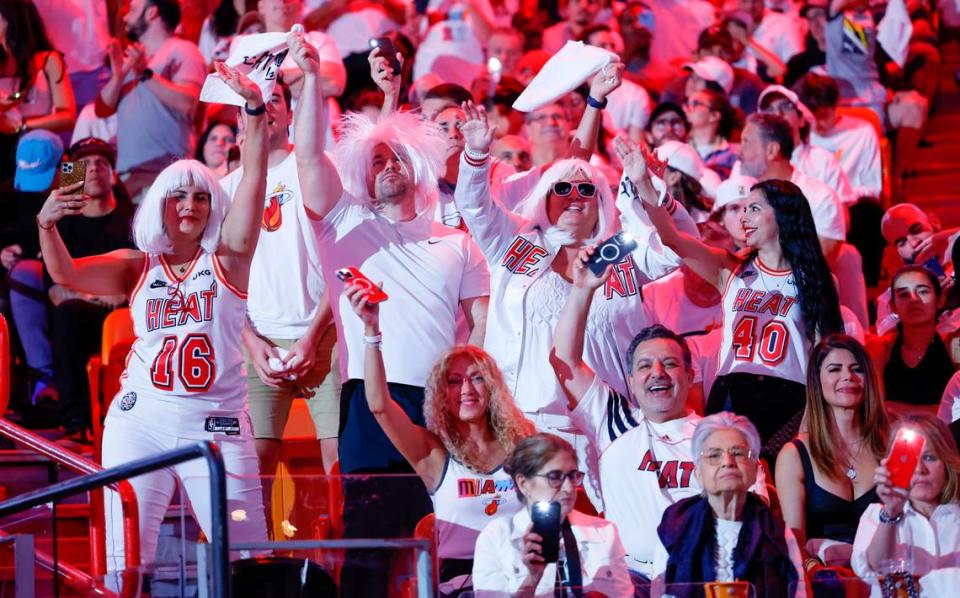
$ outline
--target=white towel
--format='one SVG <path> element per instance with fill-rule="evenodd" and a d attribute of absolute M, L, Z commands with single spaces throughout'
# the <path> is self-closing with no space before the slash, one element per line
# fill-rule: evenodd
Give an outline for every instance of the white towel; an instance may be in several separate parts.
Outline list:
<path fill-rule="evenodd" d="M 288 54 L 287 33 L 272 32 L 238 37 L 232 46 L 226 65 L 237 69 L 260 87 L 264 102 L 268 102 L 272 94 L 281 65 Z M 200 93 L 200 100 L 206 102 L 243 106 L 246 102 L 225 84 L 217 74 L 208 74 Z M 299 28 L 302 32 L 302 26 L 295 24 L 294 29 Z"/>
<path fill-rule="evenodd" d="M 549 104 L 578 87 L 596 73 L 612 62 L 619 60 L 617 55 L 606 50 L 579 42 L 568 41 L 544 66 L 512 105 L 517 111 L 528 112 Z"/>

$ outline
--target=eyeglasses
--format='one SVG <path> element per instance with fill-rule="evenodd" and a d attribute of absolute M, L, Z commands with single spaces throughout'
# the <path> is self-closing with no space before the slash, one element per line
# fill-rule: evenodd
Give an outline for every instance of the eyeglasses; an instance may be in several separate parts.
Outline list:
<path fill-rule="evenodd" d="M 684 102 L 684 106 L 689 109 L 695 109 L 693 108 L 703 107 L 711 109 L 711 106 L 707 103 L 703 102 L 699 100 L 688 99 Z"/>
<path fill-rule="evenodd" d="M 753 451 L 743 446 L 735 446 L 727 449 L 715 448 L 705 450 L 701 452 L 701 457 L 703 461 L 712 466 L 718 466 L 723 462 L 725 454 L 729 454 L 738 464 L 753 459 Z"/>
<path fill-rule="evenodd" d="M 766 114 L 785 116 L 792 114 L 797 113 L 795 106 L 791 103 L 787 101 L 783 101 L 779 102 L 773 102 L 761 111 Z"/>
<path fill-rule="evenodd" d="M 682 119 L 676 118 L 678 119 L 658 119 L 654 121 L 651 126 L 655 128 L 675 128 L 686 129 L 686 123 Z"/>
<path fill-rule="evenodd" d="M 576 183 L 577 194 L 582 198 L 591 198 L 596 195 L 597 189 L 593 183 L 586 182 Z M 575 184 L 564 181 L 557 181 L 553 187 L 553 193 L 559 197 L 565 197 L 571 194 Z"/>
<path fill-rule="evenodd" d="M 532 477 L 543 477 L 552 488 L 557 489 L 561 488 L 565 480 L 569 479 L 574 487 L 580 487 L 585 476 L 584 472 L 577 470 L 570 471 L 565 473 L 558 470 L 554 470 L 544 474 L 536 474 Z"/>

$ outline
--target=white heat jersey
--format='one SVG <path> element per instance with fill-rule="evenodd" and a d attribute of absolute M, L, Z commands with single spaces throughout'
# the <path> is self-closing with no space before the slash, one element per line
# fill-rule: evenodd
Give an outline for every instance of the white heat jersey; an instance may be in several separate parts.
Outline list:
<path fill-rule="evenodd" d="M 144 270 L 131 296 L 130 304 L 136 339 L 128 358 L 126 370 L 121 377 L 120 408 L 126 411 L 124 397 L 131 391 L 174 403 L 180 409 L 187 408 L 202 413 L 240 413 L 245 409 L 246 387 L 245 377 L 241 372 L 244 361 L 241 338 L 246 312 L 246 295 L 228 283 L 217 256 L 199 250 L 183 274 L 178 277 L 162 255 L 145 255 Z"/>
<path fill-rule="evenodd" d="M 476 540 L 482 530 L 493 519 L 503 517 L 510 518 L 523 508 L 516 494 L 513 479 L 500 466 L 489 473 L 481 474 L 474 471 L 448 456 L 443 476 L 438 486 L 431 496 L 436 517 L 436 531 L 438 539 L 438 558 L 473 559 Z"/>
<path fill-rule="evenodd" d="M 744 263 L 730 276 L 723 294 L 723 339 L 720 348 L 718 374 L 743 373 L 773 376 L 806 384 L 806 366 L 811 346 L 806 334 L 795 282 L 791 270 L 774 270 L 763 265 L 758 257 Z"/>

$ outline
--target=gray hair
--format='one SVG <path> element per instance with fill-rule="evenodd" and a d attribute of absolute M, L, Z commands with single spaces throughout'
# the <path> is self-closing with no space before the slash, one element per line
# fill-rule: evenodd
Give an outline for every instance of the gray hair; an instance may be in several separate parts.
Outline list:
<path fill-rule="evenodd" d="M 739 432 L 747 442 L 748 447 L 752 452 L 753 460 L 759 460 L 761 448 L 761 442 L 759 434 L 753 423 L 746 417 L 729 412 L 720 412 L 703 418 L 696 427 L 691 440 L 693 459 L 699 468 L 701 460 L 701 452 L 706 441 L 713 433 L 724 430 L 733 430 Z"/>

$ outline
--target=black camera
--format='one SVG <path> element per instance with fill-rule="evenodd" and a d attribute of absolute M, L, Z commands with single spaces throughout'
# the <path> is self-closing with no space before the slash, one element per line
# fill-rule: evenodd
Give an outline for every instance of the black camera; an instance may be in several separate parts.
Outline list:
<path fill-rule="evenodd" d="M 597 247 L 587 264 L 590 270 L 597 276 L 602 276 L 609 265 L 614 265 L 624 260 L 638 245 L 635 239 L 628 233 L 621 231 L 612 236 Z"/>

